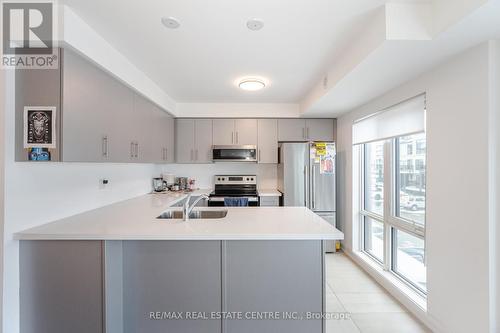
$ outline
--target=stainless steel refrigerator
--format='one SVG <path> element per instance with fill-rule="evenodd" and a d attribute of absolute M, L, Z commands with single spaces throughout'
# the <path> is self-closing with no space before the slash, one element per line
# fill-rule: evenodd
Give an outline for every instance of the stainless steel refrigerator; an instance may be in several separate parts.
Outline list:
<path fill-rule="evenodd" d="M 306 206 L 334 226 L 336 226 L 336 188 L 335 143 L 331 142 L 326 143 L 280 143 L 279 148 L 278 181 L 278 188 L 283 194 L 283 202 L 284 206 Z M 335 252 L 335 241 L 325 241 L 326 248 L 326 252 Z"/>

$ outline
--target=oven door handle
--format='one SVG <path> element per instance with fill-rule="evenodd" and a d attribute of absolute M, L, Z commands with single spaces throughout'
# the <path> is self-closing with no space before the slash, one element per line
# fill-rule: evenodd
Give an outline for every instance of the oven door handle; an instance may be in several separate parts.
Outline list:
<path fill-rule="evenodd" d="M 209 201 L 216 202 L 222 202 L 224 201 L 224 197 L 211 197 L 210 196 Z M 247 198 L 249 202 L 256 202 L 258 201 L 258 197 L 246 197 L 242 196 L 244 197 L 236 197 L 239 198 Z"/>

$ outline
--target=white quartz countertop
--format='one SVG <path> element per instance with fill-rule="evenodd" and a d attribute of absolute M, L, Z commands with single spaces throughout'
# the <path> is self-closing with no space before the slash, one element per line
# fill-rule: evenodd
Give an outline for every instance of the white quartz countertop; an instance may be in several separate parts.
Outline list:
<path fill-rule="evenodd" d="M 261 196 L 269 196 L 274 197 L 278 196 L 278 197 L 282 196 L 282 193 L 276 189 L 258 189 L 258 195 Z"/>
<path fill-rule="evenodd" d="M 184 193 L 167 193 L 165 194 L 149 194 L 110 205 L 16 233 L 13 237 L 20 240 L 263 240 L 267 239 L 278 240 L 334 240 L 343 239 L 343 233 L 305 207 L 198 207 L 194 209 L 213 210 L 219 210 L 224 209 L 228 211 L 226 217 L 219 219 L 192 219 L 188 221 L 160 219 L 155 218 L 168 209 L 181 209 L 177 207 L 170 207 L 186 197 Z M 209 190 L 194 191 L 193 196 L 210 193 Z"/>

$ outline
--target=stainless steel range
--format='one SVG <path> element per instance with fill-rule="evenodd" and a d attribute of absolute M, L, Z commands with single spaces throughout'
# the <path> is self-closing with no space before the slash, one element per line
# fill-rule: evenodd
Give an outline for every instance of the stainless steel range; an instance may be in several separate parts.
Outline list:
<path fill-rule="evenodd" d="M 209 201 L 209 206 L 227 206 L 229 202 L 234 201 L 240 197 L 240 202 L 247 202 L 249 206 L 259 206 L 259 199 L 257 189 L 257 175 L 215 175 L 215 190 L 210 194 Z"/>

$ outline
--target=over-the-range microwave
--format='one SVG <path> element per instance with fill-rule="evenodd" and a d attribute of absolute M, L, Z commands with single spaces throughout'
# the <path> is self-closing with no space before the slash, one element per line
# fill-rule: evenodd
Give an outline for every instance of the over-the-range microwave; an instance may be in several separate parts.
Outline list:
<path fill-rule="evenodd" d="M 226 145 L 222 146 L 213 146 L 212 151 L 212 157 L 214 162 L 257 162 L 257 147 L 254 145 Z"/>

